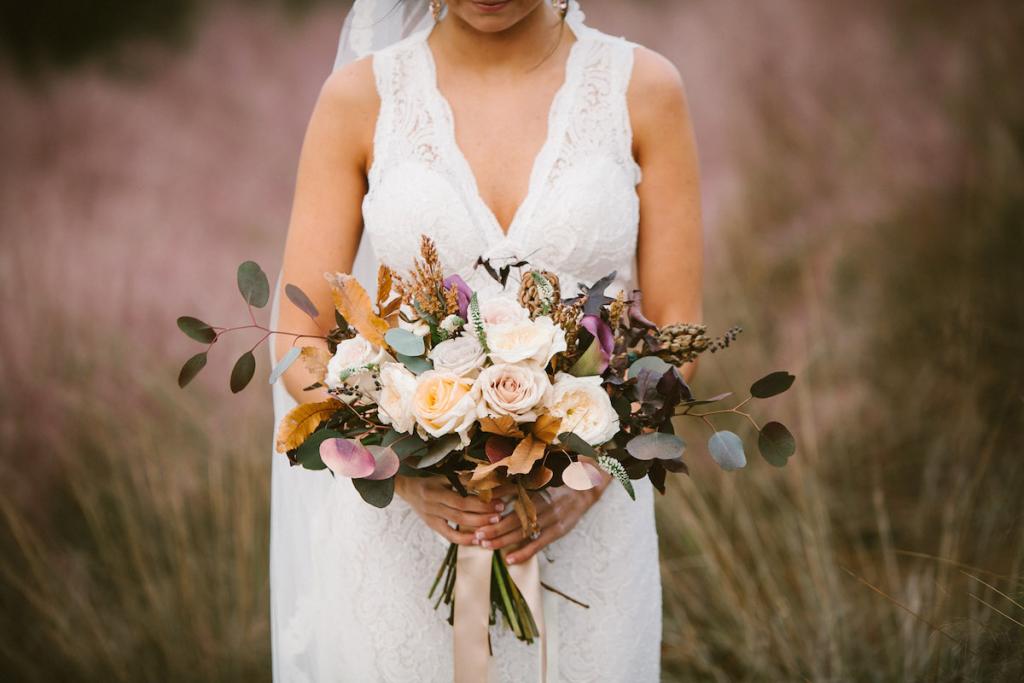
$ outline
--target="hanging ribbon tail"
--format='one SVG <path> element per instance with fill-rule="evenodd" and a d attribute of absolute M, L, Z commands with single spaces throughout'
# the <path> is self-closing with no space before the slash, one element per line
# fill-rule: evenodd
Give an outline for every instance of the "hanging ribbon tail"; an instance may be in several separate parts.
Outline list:
<path fill-rule="evenodd" d="M 491 575 L 493 551 L 470 545 L 459 545 L 457 551 L 456 566 L 453 646 L 454 644 L 454 683 L 481 683 L 488 680 L 490 661 L 489 630 Z M 539 562 L 535 556 L 525 563 L 509 566 L 509 573 L 529 607 L 536 623 L 540 648 L 539 682 L 547 683 L 547 650 L 542 591 L 539 572 Z"/>
<path fill-rule="evenodd" d="M 509 573 L 528 605 L 536 623 L 540 648 L 539 683 L 546 683 L 547 677 L 547 658 L 548 660 L 546 630 L 543 605 L 543 593 L 540 578 L 540 571 L 538 558 L 536 554 L 524 563 L 509 565 Z"/>

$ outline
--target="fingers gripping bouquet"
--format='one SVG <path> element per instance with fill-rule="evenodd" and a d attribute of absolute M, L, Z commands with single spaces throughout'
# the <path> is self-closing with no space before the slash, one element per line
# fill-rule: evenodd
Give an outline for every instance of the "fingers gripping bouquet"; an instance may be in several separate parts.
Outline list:
<path fill-rule="evenodd" d="M 424 236 L 420 256 L 409 273 L 399 274 L 381 266 L 375 302 L 349 274 L 329 274 L 338 325 L 325 336 L 327 348 L 295 345 L 271 373 L 271 383 L 300 358 L 319 381 L 307 389 L 328 388 L 329 400 L 298 405 L 279 425 L 275 445 L 294 465 L 351 479 L 357 491 L 369 504 L 385 508 L 393 499 L 396 475 L 444 477 L 462 496 L 476 495 L 488 502 L 496 489 L 517 491 L 514 506 L 525 538 L 540 533 L 531 494 L 559 485 L 582 491 L 599 485 L 607 473 L 634 498 L 632 481 L 646 477 L 664 494 L 667 473 L 686 472 L 683 440 L 674 433 L 673 417 L 684 416 L 702 420 L 712 432 L 707 446 L 713 459 L 726 470 L 742 468 L 747 462 L 739 435 L 713 427 L 712 417 L 730 412 L 747 418 L 758 432 L 758 447 L 768 462 L 781 467 L 796 450 L 793 435 L 778 421 L 759 426 L 742 408 L 753 398 L 767 398 L 788 390 L 795 377 L 786 372 L 774 372 L 751 385 L 750 396 L 731 408 L 710 409 L 732 394 L 696 399 L 676 366 L 728 346 L 740 330 L 734 328 L 718 339 L 709 338 L 703 325 L 677 324 L 659 328 L 641 315 L 639 292 L 610 298 L 604 294 L 615 273 L 564 299 L 557 276 L 520 263 L 498 269 L 485 261 L 478 262 L 503 288 L 495 294 L 474 293 L 458 275 L 444 275 L 434 244 Z M 534 615 L 497 551 L 491 562 L 490 624 L 500 616 L 519 638 L 531 642 L 539 635 Z M 430 593 L 454 611 L 458 546 L 451 544 Z M 239 286 L 250 307 L 266 305 L 269 290 L 264 273 L 250 261 L 239 270 Z M 211 344 L 229 328 L 213 328 L 194 318 L 180 318 L 179 327 L 192 338 Z M 232 389 L 239 392 L 253 376 L 252 351 L 240 358 L 232 374 Z M 315 321 L 319 312 L 300 289 L 288 284 L 287 297 Z M 205 365 L 205 351 L 187 362 L 178 381 L 183 386 Z M 510 268 L 519 268 L 519 286 L 509 291 Z"/>

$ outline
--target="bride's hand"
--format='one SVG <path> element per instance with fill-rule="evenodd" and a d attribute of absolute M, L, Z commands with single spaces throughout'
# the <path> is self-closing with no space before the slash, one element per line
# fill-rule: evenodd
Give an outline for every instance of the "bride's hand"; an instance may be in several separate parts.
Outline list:
<path fill-rule="evenodd" d="M 505 509 L 505 504 L 497 498 L 490 503 L 485 503 L 476 496 L 463 497 L 453 489 L 446 479 L 437 476 L 425 477 L 409 477 L 398 475 L 395 484 L 395 493 L 408 503 L 429 527 L 451 542 L 463 545 L 475 545 L 480 543 L 474 533 L 476 529 L 499 521 L 501 512 Z M 448 521 L 459 525 L 459 530 L 449 527 Z M 500 495 L 507 492 L 495 491 Z"/>
<path fill-rule="evenodd" d="M 513 550 L 504 556 L 508 564 L 524 563 L 543 548 L 569 533 L 587 511 L 601 496 L 611 480 L 610 476 L 602 472 L 604 481 L 596 487 L 586 491 L 578 491 L 562 486 L 550 488 L 541 493 L 530 494 L 537 512 L 540 535 L 535 541 L 523 537 L 523 530 L 517 514 L 507 514 L 496 524 L 490 523 L 477 530 L 476 537 L 482 547 L 495 550 L 508 547 Z"/>

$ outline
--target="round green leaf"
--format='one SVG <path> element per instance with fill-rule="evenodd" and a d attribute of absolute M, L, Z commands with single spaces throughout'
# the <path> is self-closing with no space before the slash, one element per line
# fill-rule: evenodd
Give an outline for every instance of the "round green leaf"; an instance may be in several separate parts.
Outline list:
<path fill-rule="evenodd" d="M 772 465 L 778 467 L 784 467 L 791 456 L 795 454 L 796 446 L 795 438 L 783 424 L 773 421 L 764 425 L 759 433 L 758 446 L 763 457 Z"/>
<path fill-rule="evenodd" d="M 671 367 L 669 363 L 656 356 L 646 356 L 640 358 L 632 363 L 628 370 L 628 378 L 632 378 L 637 376 L 641 369 L 645 369 L 653 371 L 660 378 Z"/>
<path fill-rule="evenodd" d="M 196 318 L 188 316 L 182 316 L 177 319 L 177 325 L 187 336 L 199 342 L 206 343 L 212 343 L 216 338 L 216 332 L 206 323 Z"/>
<path fill-rule="evenodd" d="M 771 397 L 782 393 L 788 390 L 795 380 L 795 376 L 785 371 L 778 371 L 765 376 L 753 383 L 750 389 L 751 395 L 756 398 L 763 399 Z"/>
<path fill-rule="evenodd" d="M 396 353 L 396 358 L 410 371 L 417 376 L 434 368 L 430 361 L 422 357 L 410 356 L 400 353 Z"/>
<path fill-rule="evenodd" d="M 305 469 L 310 470 L 323 470 L 327 468 L 323 462 L 320 453 L 320 446 L 324 441 L 334 438 L 343 438 L 342 434 L 334 430 L 326 429 L 320 429 L 312 433 L 296 450 L 294 456 L 294 460 Z"/>
<path fill-rule="evenodd" d="M 395 476 L 385 479 L 377 480 L 362 478 L 352 479 L 353 484 L 365 502 L 379 508 L 386 508 L 391 502 L 394 496 L 395 484 Z"/>
<path fill-rule="evenodd" d="M 258 308 L 264 307 L 269 300 L 269 283 L 266 275 L 257 263 L 250 261 L 246 261 L 239 266 L 237 274 L 237 281 L 240 292 L 247 303 Z"/>
<path fill-rule="evenodd" d="M 571 451 L 580 454 L 594 457 L 598 454 L 595 449 L 587 442 L 575 433 L 569 432 L 563 432 L 558 435 L 558 442 Z"/>
<path fill-rule="evenodd" d="M 207 352 L 204 351 L 195 355 L 188 359 L 181 369 L 178 380 L 179 387 L 184 388 L 194 378 L 207 363 Z"/>
<path fill-rule="evenodd" d="M 391 328 L 385 335 L 385 340 L 391 348 L 401 355 L 412 357 L 422 356 L 425 351 L 425 346 L 423 338 L 407 330 L 399 328 Z"/>
<path fill-rule="evenodd" d="M 683 439 L 675 435 L 659 432 L 637 435 L 626 444 L 626 448 L 630 455 L 639 460 L 674 460 L 682 457 L 685 450 L 685 443 Z"/>
<path fill-rule="evenodd" d="M 274 384 L 287 369 L 291 366 L 301 353 L 301 347 L 293 346 L 279 363 L 275 367 L 271 373 L 269 379 L 269 384 Z"/>
<path fill-rule="evenodd" d="M 314 320 L 319 316 L 319 311 L 306 294 L 298 286 L 288 283 L 285 288 L 286 295 L 293 304 Z"/>
<path fill-rule="evenodd" d="M 744 468 L 747 464 L 742 441 L 739 436 L 730 431 L 717 431 L 709 440 L 708 446 L 712 457 L 723 470 L 730 471 Z"/>
<path fill-rule="evenodd" d="M 438 463 L 448 456 L 452 451 L 461 446 L 461 439 L 458 434 L 448 434 L 429 444 L 427 451 L 415 465 L 416 469 L 421 469 L 429 467 Z"/>
<path fill-rule="evenodd" d="M 248 351 L 238 358 L 233 368 L 230 379 L 230 385 L 232 393 L 237 393 L 243 390 L 251 380 L 254 374 L 256 365 L 256 360 L 252 351 Z"/>

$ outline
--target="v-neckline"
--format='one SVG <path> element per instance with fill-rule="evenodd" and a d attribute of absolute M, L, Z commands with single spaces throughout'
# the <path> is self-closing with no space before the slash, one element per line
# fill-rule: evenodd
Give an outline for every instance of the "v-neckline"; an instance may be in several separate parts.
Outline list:
<path fill-rule="evenodd" d="M 561 108 L 575 81 L 576 65 L 584 38 L 579 29 L 566 22 L 567 26 L 575 38 L 565 62 L 563 81 L 555 93 L 548 108 L 545 138 L 531 163 L 526 192 L 515 210 L 507 229 L 503 228 L 495 212 L 481 195 L 476 174 L 458 143 L 454 113 L 450 103 L 439 87 L 436 63 L 428 39 L 435 26 L 430 26 L 423 32 L 420 43 L 428 69 L 428 83 L 433 95 L 440 104 L 447 120 L 445 130 L 458 171 L 462 175 L 474 202 L 485 217 L 496 239 L 504 241 L 514 237 L 518 224 L 522 221 L 535 200 L 536 189 L 542 173 L 546 174 L 550 163 L 551 149 L 560 135 Z"/>

